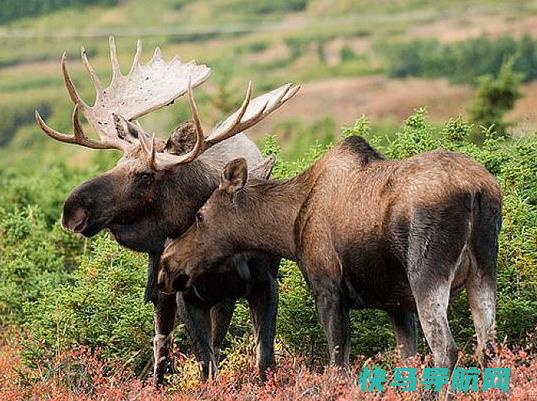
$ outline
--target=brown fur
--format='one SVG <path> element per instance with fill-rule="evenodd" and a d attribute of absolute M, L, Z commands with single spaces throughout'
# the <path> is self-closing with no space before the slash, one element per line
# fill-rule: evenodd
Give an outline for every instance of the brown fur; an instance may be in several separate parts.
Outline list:
<path fill-rule="evenodd" d="M 185 153 L 191 150 L 195 146 L 196 140 L 196 127 L 193 121 L 188 121 L 175 128 L 175 130 L 167 141 L 165 148 L 168 153 L 180 155 Z"/>
<path fill-rule="evenodd" d="M 379 307 L 390 314 L 403 356 L 412 355 L 416 350 L 413 312 L 417 311 L 437 366 L 454 367 L 457 350 L 447 322 L 447 307 L 450 295 L 466 286 L 477 332 L 480 360 L 485 364 L 484 351 L 494 341 L 497 239 L 500 227 L 502 196 L 497 182 L 481 165 L 458 153 L 441 150 L 426 153 L 404 160 L 386 160 L 360 137 L 349 137 L 296 178 L 282 182 L 245 178 L 246 163 L 244 159 L 232 161 L 224 169 L 219 187 L 197 214 L 198 224 L 192 226 L 183 236 L 169 244 L 162 257 L 163 281 L 168 287 L 178 275 L 191 280 L 229 255 L 239 251 L 264 251 L 295 260 L 313 290 L 321 322 L 327 335 L 332 363 L 347 364 L 350 344 L 349 308 Z"/>

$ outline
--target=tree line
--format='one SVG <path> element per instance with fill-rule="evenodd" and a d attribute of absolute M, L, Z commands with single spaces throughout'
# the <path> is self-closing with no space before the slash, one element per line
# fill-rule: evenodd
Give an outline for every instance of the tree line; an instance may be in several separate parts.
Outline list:
<path fill-rule="evenodd" d="M 436 40 L 417 40 L 404 43 L 395 43 L 383 45 L 379 44 L 379 49 L 385 56 L 387 60 L 387 75 L 398 78 L 408 76 L 435 78 L 440 77 L 447 77 L 452 83 L 465 83 L 476 84 L 479 77 L 489 74 L 494 77 L 498 76 L 505 61 L 514 57 L 513 71 L 522 74 L 524 82 L 528 82 L 537 78 L 537 41 L 527 35 L 517 40 L 508 36 L 504 36 L 497 39 L 491 39 L 484 36 L 449 44 L 442 44 Z"/>
<path fill-rule="evenodd" d="M 26 0 L 22 1 L 18 0 L 3 0 L 0 9 L 0 24 L 9 22 L 20 18 L 41 15 L 63 8 L 73 6 L 83 6 L 96 4 L 109 5 L 113 5 L 118 3 L 118 0 Z"/>

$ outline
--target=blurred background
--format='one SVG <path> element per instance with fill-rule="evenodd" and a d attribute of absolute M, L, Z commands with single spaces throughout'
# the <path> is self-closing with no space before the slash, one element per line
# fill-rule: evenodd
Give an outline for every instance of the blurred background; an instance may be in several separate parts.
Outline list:
<path fill-rule="evenodd" d="M 72 108 L 62 81 L 59 62 L 63 50 L 68 51 L 70 71 L 84 98 L 92 105 L 94 93 L 79 56 L 82 44 L 105 84 L 109 81 L 111 70 L 108 58 L 108 35 L 115 35 L 123 73 L 129 70 L 138 37 L 144 41 L 143 61 L 150 59 L 154 46 L 160 46 L 167 60 L 177 54 L 185 61 L 193 59 L 212 68 L 211 78 L 196 91 L 204 123 L 207 127 L 226 116 L 239 104 L 249 79 L 254 81 L 256 94 L 288 82 L 300 83 L 304 87 L 294 99 L 251 132 L 258 142 L 266 133 L 275 133 L 286 157 L 294 158 L 316 140 L 326 144 L 338 136 L 341 126 L 350 125 L 364 113 L 368 116 L 376 133 L 389 136 L 417 107 L 426 106 L 431 123 L 438 124 L 460 114 L 478 125 L 499 124 L 513 136 L 523 136 L 535 131 L 537 120 L 535 110 L 537 87 L 537 1 L 385 0 L 158 0 L 2 0 L 0 11 L 0 168 L 26 166 L 28 157 L 46 163 L 64 160 L 71 167 L 84 167 L 92 163 L 96 153 L 53 142 L 41 133 L 34 123 L 33 112 L 37 107 L 52 127 L 70 133 L 70 115 Z M 178 123 L 188 118 L 187 102 L 179 101 L 174 105 L 145 118 L 143 126 L 166 137 Z M 488 116 L 474 106 L 476 94 L 488 73 L 488 102 L 499 91 L 508 97 L 507 104 L 500 104 L 500 116 Z M 502 80 L 498 78 L 502 63 L 508 63 L 511 71 Z"/>

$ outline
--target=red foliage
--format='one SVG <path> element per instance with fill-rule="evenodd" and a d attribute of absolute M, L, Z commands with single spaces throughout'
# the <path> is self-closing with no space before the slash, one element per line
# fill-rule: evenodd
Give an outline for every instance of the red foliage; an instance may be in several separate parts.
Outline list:
<path fill-rule="evenodd" d="M 263 385 L 258 384 L 252 360 L 239 370 L 228 369 L 217 379 L 205 384 L 195 383 L 176 386 L 173 381 L 166 390 L 157 391 L 149 383 L 138 380 L 124 367 L 107 365 L 96 355 L 81 349 L 58 355 L 52 366 L 29 368 L 22 363 L 20 350 L 16 345 L 3 343 L 0 347 L 0 401 L 17 401 L 22 399 L 67 401 L 72 400 L 154 400 L 158 401 L 207 400 L 229 401 L 236 400 L 330 400 L 347 401 L 364 400 L 411 401 L 423 399 L 423 392 L 405 393 L 389 387 L 383 393 L 361 393 L 357 384 L 358 375 L 364 361 L 357 362 L 349 371 L 343 372 L 329 367 L 322 372 L 314 372 L 299 358 L 287 357 L 282 359 L 276 372 L 270 375 L 268 382 Z M 457 393 L 455 400 L 496 401 L 500 400 L 529 401 L 537 400 L 537 356 L 524 350 L 511 350 L 503 347 L 498 352 L 491 366 L 511 368 L 510 390 L 507 394 L 497 390 L 474 393 Z M 430 361 L 417 358 L 410 364 L 420 370 Z M 471 363 L 471 359 L 461 355 L 461 363 Z M 375 362 L 386 363 L 386 361 L 368 360 L 366 364 L 371 367 Z"/>

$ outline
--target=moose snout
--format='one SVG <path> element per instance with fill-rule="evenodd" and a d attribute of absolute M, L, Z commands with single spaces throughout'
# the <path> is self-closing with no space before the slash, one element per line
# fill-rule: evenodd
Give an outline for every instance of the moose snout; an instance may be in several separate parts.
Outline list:
<path fill-rule="evenodd" d="M 65 201 L 63 207 L 62 224 L 64 228 L 72 232 L 79 233 L 83 232 L 89 223 L 90 213 L 84 201 L 84 197 L 80 195 L 82 190 L 78 188 L 71 192 L 71 193 Z"/>

